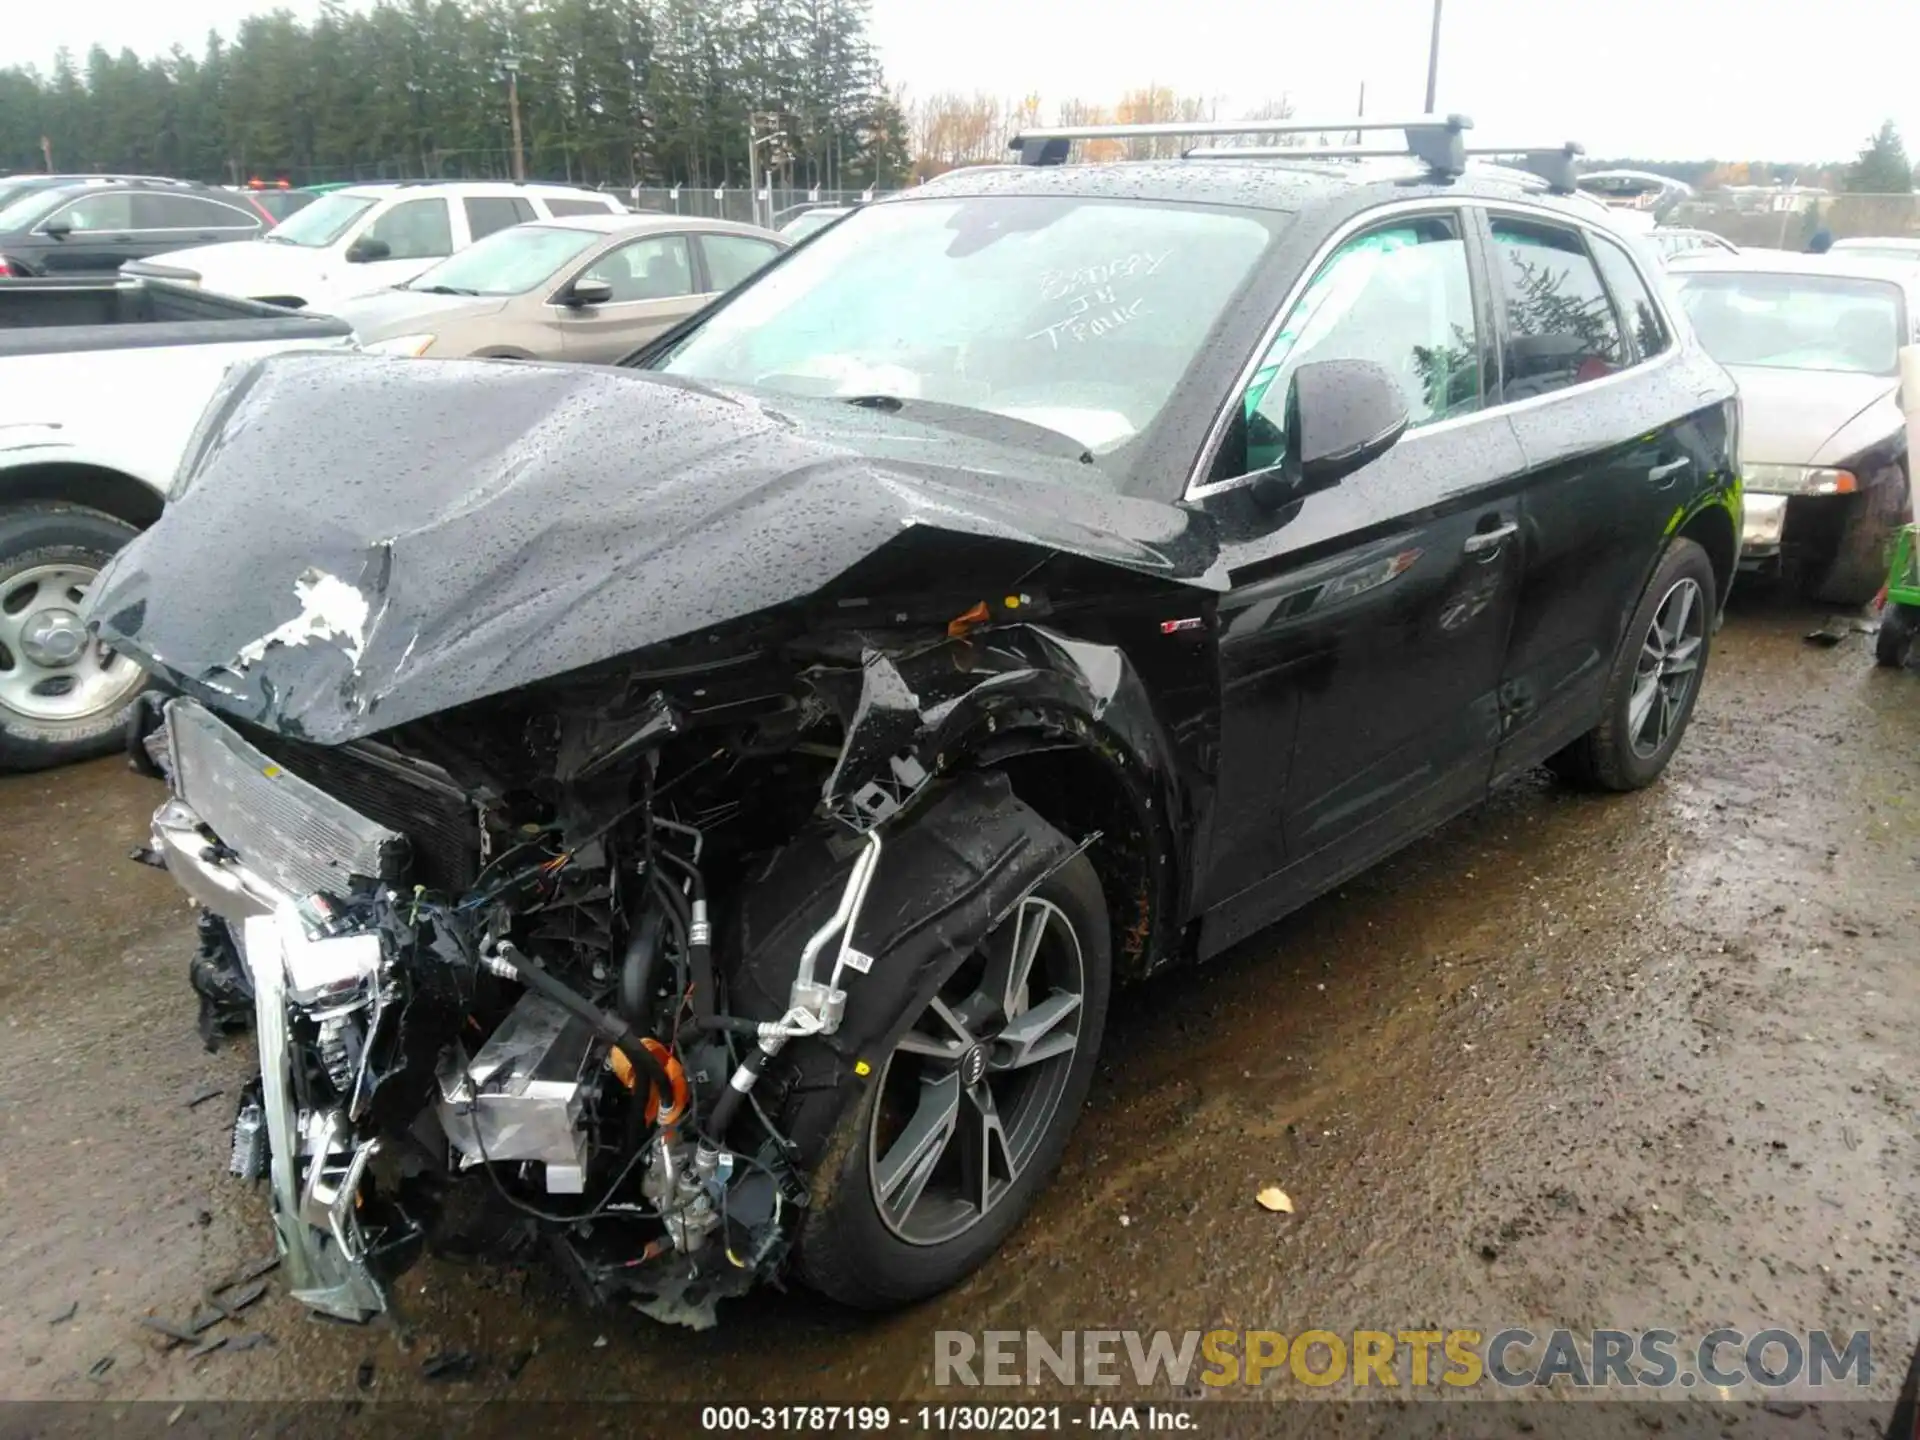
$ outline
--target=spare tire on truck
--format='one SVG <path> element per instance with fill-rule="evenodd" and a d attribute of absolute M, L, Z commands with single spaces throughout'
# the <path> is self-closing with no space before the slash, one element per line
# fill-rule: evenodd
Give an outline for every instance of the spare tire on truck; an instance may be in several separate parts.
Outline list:
<path fill-rule="evenodd" d="M 119 748 L 125 712 L 147 683 L 145 673 L 135 661 L 106 647 L 88 634 L 81 620 L 86 594 L 112 555 L 139 533 L 134 527 L 97 510 L 52 501 L 0 506 L 0 771 L 36 770 L 107 753 Z"/>

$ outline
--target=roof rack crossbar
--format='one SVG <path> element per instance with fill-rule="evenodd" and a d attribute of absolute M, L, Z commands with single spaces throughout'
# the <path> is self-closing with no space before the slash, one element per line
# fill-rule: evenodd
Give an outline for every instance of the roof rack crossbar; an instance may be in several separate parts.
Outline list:
<path fill-rule="evenodd" d="M 1496 158 L 1510 159 L 1514 166 L 1545 181 L 1553 192 L 1565 194 L 1574 193 L 1576 186 L 1576 161 L 1586 152 L 1581 144 L 1569 141 L 1552 148 L 1526 147 L 1475 147 L 1464 150 L 1466 156 L 1491 159 Z"/>
<path fill-rule="evenodd" d="M 1272 146 L 1206 146 L 1187 149 L 1182 152 L 1182 159 L 1289 159 L 1310 160 L 1333 159 L 1400 158 L 1410 154 L 1406 147 L 1335 146 L 1319 147 Z"/>
<path fill-rule="evenodd" d="M 1024 165 L 1064 165 L 1073 140 L 1121 140 L 1143 138 L 1187 138 L 1247 135 L 1374 133 L 1399 130 L 1406 136 L 1403 148 L 1368 152 L 1383 155 L 1411 154 L 1437 172 L 1455 176 L 1465 169 L 1464 132 L 1473 126 L 1465 115 L 1451 114 L 1387 120 L 1356 118 L 1320 121 L 1280 120 L 1176 121 L 1061 127 L 1023 131 L 1009 143 Z"/>

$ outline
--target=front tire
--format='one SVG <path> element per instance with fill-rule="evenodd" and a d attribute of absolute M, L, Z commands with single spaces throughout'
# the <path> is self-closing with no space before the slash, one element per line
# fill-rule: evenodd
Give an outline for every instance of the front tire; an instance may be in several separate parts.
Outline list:
<path fill-rule="evenodd" d="M 894 1308 L 950 1288 L 985 1261 L 1005 1240 L 1055 1173 L 1091 1084 L 1110 993 L 1111 959 L 1106 905 L 1092 863 L 1081 853 L 1041 883 L 956 971 L 878 1070 L 865 1096 L 841 1117 L 815 1176 L 813 1200 L 797 1241 L 796 1272 L 807 1285 L 842 1303 L 864 1309 Z"/>
<path fill-rule="evenodd" d="M 1699 544 L 1683 538 L 1671 542 L 1630 621 L 1604 690 L 1600 723 L 1549 761 L 1556 772 L 1574 783 L 1618 792 L 1644 788 L 1662 775 L 1690 720 L 1710 655 L 1714 617 L 1718 612 L 1717 580 L 1709 557 Z"/>
<path fill-rule="evenodd" d="M 85 594 L 112 556 L 139 532 L 99 511 L 63 505 L 33 505 L 0 511 L 0 770 L 38 770 L 118 750 L 125 711 L 147 682 L 141 667 L 87 636 L 78 623 Z"/>

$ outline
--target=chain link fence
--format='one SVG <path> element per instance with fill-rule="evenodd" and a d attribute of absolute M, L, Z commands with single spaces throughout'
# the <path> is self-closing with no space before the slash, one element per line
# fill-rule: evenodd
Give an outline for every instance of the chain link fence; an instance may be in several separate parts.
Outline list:
<path fill-rule="evenodd" d="M 1707 230 L 1746 248 L 1804 249 L 1815 234 L 1824 227 L 1835 240 L 1870 236 L 1920 238 L 1920 194 L 1824 194 L 1816 191 L 1762 191 L 1746 192 L 1708 191 L 1680 203 L 1661 218 L 1662 225 Z"/>

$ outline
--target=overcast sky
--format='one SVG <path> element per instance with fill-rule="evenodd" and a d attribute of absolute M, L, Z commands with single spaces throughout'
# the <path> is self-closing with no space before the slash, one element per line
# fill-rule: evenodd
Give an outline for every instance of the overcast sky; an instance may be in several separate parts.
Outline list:
<path fill-rule="evenodd" d="M 1883 119 L 1892 118 L 1920 156 L 1920 0 L 1445 0 L 1438 107 L 1474 116 L 1479 138 L 1494 143 L 1583 142 L 1591 153 L 1676 158 L 1819 160 L 1848 157 Z M 1223 99 L 1222 115 L 1286 92 L 1302 116 L 1351 115 L 1363 80 L 1370 115 L 1416 112 L 1423 101 L 1431 0 L 872 0 L 873 32 L 890 79 L 917 94 L 956 89 L 1098 100 L 1150 83 Z M 268 4 L 234 0 L 4 0 L 0 62 L 46 65 L 62 43 L 81 55 L 95 40 L 148 55 L 180 42 L 196 52 L 210 25 L 230 32 L 239 17 Z M 318 0 L 288 0 L 288 9 L 311 16 Z"/>

